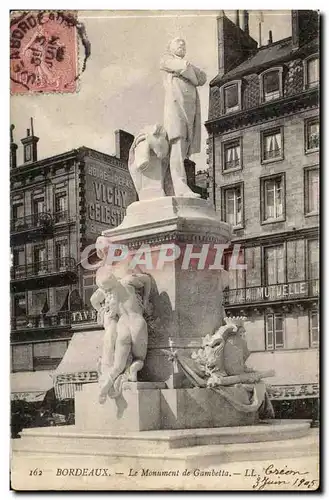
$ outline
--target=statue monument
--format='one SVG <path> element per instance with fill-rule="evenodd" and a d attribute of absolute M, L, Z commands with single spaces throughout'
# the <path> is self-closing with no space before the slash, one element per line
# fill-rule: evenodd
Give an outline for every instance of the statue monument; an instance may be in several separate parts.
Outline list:
<path fill-rule="evenodd" d="M 96 243 L 98 257 L 103 261 L 96 275 L 97 290 L 91 298 L 91 304 L 98 312 L 98 320 L 105 330 L 99 373 L 99 402 L 105 407 L 106 417 L 101 426 L 130 430 L 133 419 L 138 429 L 177 428 L 242 424 L 253 423 L 258 417 L 258 411 L 262 405 L 270 406 L 262 378 L 273 373 L 258 373 L 244 366 L 249 352 L 242 334 L 244 330 L 241 318 L 223 326 L 225 313 L 222 305 L 225 271 L 191 264 L 191 258 L 199 257 L 204 250 L 214 258 L 217 244 L 230 242 L 231 229 L 229 225 L 221 221 L 209 202 L 201 199 L 187 187 L 184 160 L 200 150 L 201 119 L 197 87 L 206 83 L 206 74 L 185 59 L 186 48 L 184 40 L 176 38 L 168 46 L 168 52 L 161 62 L 161 69 L 165 75 L 165 94 L 164 125 L 158 124 L 144 128 L 135 138 L 130 150 L 128 165 L 139 199 L 128 207 L 126 216 L 120 226 L 102 233 Z M 153 403 L 150 420 L 136 410 L 146 393 Z M 118 244 L 129 248 L 128 255 L 116 258 L 110 248 Z M 155 321 L 155 328 L 150 329 L 144 312 L 151 306 Z M 165 180 L 169 169 L 174 196 L 169 195 Z M 113 398 L 117 404 L 118 413 L 108 420 Z M 123 425 L 123 407 L 128 412 L 130 420 Z M 175 258 L 170 258 L 166 252 L 174 248 Z M 128 400 L 134 390 L 134 402 Z M 197 401 L 189 401 L 192 392 Z M 202 348 L 195 350 L 203 342 Z"/>
<path fill-rule="evenodd" d="M 98 269 L 96 275 L 96 283 L 98 288 L 91 298 L 91 304 L 98 312 L 98 323 L 104 327 L 105 331 L 99 374 L 100 389 L 99 402 L 103 405 L 107 396 L 116 397 L 120 394 L 124 378 L 133 382 L 137 382 L 137 372 L 143 367 L 147 349 L 148 336 L 146 323 L 143 317 L 143 312 L 147 309 L 150 290 L 150 278 L 145 274 L 132 273 L 117 277 L 115 275 L 115 270 L 110 267 L 103 266 Z"/>
<path fill-rule="evenodd" d="M 84 383 L 75 393 L 75 425 L 62 429 L 25 429 L 18 445 L 18 460 L 27 461 L 37 453 L 60 466 L 71 467 L 97 467 L 107 465 L 119 473 L 142 467 L 176 469 L 204 467 L 236 460 L 236 444 L 246 460 L 267 458 L 281 451 L 285 458 L 295 446 L 296 438 L 308 435 L 309 422 L 272 423 L 258 419 L 274 417 L 264 380 L 273 375 L 273 371 L 260 372 L 248 366 L 249 352 L 245 335 L 249 328 L 244 317 L 227 318 L 223 305 L 223 290 L 227 281 L 227 273 L 216 265 L 218 248 L 230 244 L 232 227 L 221 220 L 209 201 L 198 198 L 187 186 L 183 159 L 200 150 L 200 114 L 197 86 L 205 84 L 205 74 L 185 60 L 185 41 L 176 38 L 169 44 L 168 53 L 161 62 L 166 87 L 164 123 L 147 127 L 136 136 L 130 151 L 129 170 L 140 199 L 128 207 L 124 220 L 118 227 L 104 231 L 96 240 L 96 250 L 101 263 L 96 275 L 97 289 L 91 297 L 91 304 L 97 312 L 98 322 L 104 332 L 87 332 L 95 338 L 92 352 L 96 372 L 98 360 L 98 382 Z M 173 196 L 169 194 L 166 177 L 169 172 L 171 176 Z M 295 453 L 309 453 L 308 440 Z M 271 447 L 270 441 L 279 440 L 279 445 Z M 285 440 L 293 440 L 289 448 Z M 172 432 L 182 428 L 185 432 Z"/>
<path fill-rule="evenodd" d="M 204 72 L 184 59 L 186 52 L 186 45 L 184 39 L 176 38 L 168 44 L 168 52 L 161 60 L 160 67 L 164 74 L 165 97 L 164 112 L 164 127 L 167 132 L 170 143 L 170 170 L 174 188 L 175 196 L 200 197 L 188 188 L 186 178 L 184 163 L 184 159 L 189 158 L 192 154 L 200 152 L 201 140 L 201 119 L 200 104 L 197 87 L 206 83 L 206 76 Z"/>

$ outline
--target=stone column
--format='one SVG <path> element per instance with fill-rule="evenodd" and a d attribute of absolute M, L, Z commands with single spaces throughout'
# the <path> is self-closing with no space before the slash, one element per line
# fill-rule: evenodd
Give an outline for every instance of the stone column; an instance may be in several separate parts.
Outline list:
<path fill-rule="evenodd" d="M 151 298 L 154 307 L 153 316 L 149 329 L 148 353 L 144 368 L 139 374 L 139 380 L 154 382 L 166 382 L 168 387 L 186 387 L 187 378 L 181 376 L 163 351 L 182 349 L 188 354 L 200 346 L 202 337 L 221 326 L 223 317 L 222 292 L 226 271 L 207 268 L 215 261 L 216 244 L 224 244 L 230 242 L 231 230 L 229 225 L 221 221 L 209 202 L 201 199 L 188 198 L 164 197 L 156 199 L 133 203 L 128 207 L 126 216 L 122 224 L 116 228 L 102 233 L 113 243 L 126 244 L 130 250 L 130 259 L 139 256 L 139 268 L 153 277 L 153 287 Z M 182 254 L 177 259 L 165 263 L 161 269 L 156 269 L 162 252 L 167 252 L 162 245 L 170 245 Z M 184 269 L 184 254 L 191 250 L 196 253 L 207 255 L 205 269 L 197 269 L 203 264 L 192 256 L 187 269 Z"/>

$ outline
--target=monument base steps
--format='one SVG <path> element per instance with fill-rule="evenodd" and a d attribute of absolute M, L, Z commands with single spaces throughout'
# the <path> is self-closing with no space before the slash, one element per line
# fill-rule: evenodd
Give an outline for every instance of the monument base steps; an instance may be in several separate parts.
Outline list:
<path fill-rule="evenodd" d="M 248 462 L 254 461 L 273 460 L 312 457 L 318 454 L 318 436 L 316 430 L 310 428 L 310 423 L 305 421 L 263 421 L 260 425 L 217 429 L 211 429 L 133 432 L 122 435 L 113 435 L 103 432 L 79 431 L 73 426 L 57 428 L 40 428 L 23 430 L 21 439 L 13 440 L 12 449 L 13 459 L 26 467 L 32 467 L 33 460 L 40 464 L 40 458 L 55 475 L 57 468 L 110 467 L 114 472 L 127 474 L 130 469 L 172 470 L 176 468 L 182 471 L 186 468 L 206 468 L 222 466 L 225 464 L 245 462 L 244 466 L 248 468 Z"/>

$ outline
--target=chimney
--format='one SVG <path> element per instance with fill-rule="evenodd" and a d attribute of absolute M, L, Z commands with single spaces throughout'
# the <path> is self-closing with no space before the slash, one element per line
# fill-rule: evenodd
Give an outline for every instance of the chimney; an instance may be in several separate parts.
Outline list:
<path fill-rule="evenodd" d="M 15 128 L 14 124 L 11 124 L 10 129 L 10 168 L 16 168 L 17 166 L 17 151 L 18 145 L 14 142 L 13 131 Z"/>
<path fill-rule="evenodd" d="M 27 136 L 21 140 L 24 150 L 24 164 L 29 163 L 31 163 L 37 161 L 37 144 L 39 140 L 39 138 L 38 137 L 34 135 L 33 120 L 32 116 L 31 119 L 31 129 L 27 129 Z"/>
<path fill-rule="evenodd" d="M 192 191 L 196 184 L 196 176 L 195 169 L 196 163 L 189 159 L 185 159 L 184 161 L 184 165 L 187 179 L 187 183 L 191 190 L 192 188 Z"/>
<path fill-rule="evenodd" d="M 293 48 L 297 49 L 302 46 L 319 36 L 319 12 L 315 10 L 292 10 L 291 15 L 292 37 Z"/>
<path fill-rule="evenodd" d="M 272 31 L 270 30 L 269 32 L 268 45 L 271 45 L 273 42 Z"/>
<path fill-rule="evenodd" d="M 134 139 L 133 135 L 123 130 L 119 129 L 115 131 L 115 156 L 123 161 L 128 163 L 129 153 L 129 151 Z"/>
<path fill-rule="evenodd" d="M 242 28 L 245 33 L 249 35 L 249 14 L 247 10 L 244 10 L 243 13 L 243 21 Z"/>
<path fill-rule="evenodd" d="M 247 31 L 244 31 L 225 16 L 223 11 L 217 18 L 218 55 L 218 78 L 223 77 L 226 73 L 240 64 L 251 56 L 257 49 L 257 42 L 251 37 Z"/>
<path fill-rule="evenodd" d="M 239 28 L 240 24 L 239 15 L 239 10 L 236 10 L 235 13 L 235 22 L 236 26 L 238 26 Z"/>

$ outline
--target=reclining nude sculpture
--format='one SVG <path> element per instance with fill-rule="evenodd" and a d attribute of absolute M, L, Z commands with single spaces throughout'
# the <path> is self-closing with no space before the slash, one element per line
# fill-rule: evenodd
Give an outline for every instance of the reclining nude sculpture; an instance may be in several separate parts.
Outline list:
<path fill-rule="evenodd" d="M 91 303 L 98 313 L 98 323 L 103 326 L 105 330 L 102 354 L 99 370 L 99 383 L 100 387 L 99 402 L 103 404 L 107 397 L 116 398 L 121 394 L 122 383 L 129 380 L 135 382 L 137 381 L 137 373 L 143 366 L 147 351 L 148 337 L 147 325 L 142 313 L 147 309 L 151 285 L 150 277 L 146 274 L 132 273 L 128 274 L 124 272 L 116 276 L 112 266 L 102 266 L 96 272 L 96 283 L 98 288 L 91 297 Z"/>

